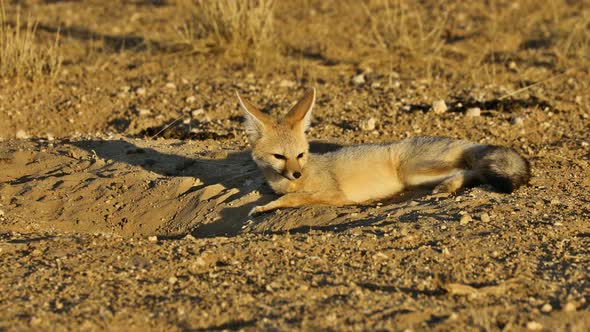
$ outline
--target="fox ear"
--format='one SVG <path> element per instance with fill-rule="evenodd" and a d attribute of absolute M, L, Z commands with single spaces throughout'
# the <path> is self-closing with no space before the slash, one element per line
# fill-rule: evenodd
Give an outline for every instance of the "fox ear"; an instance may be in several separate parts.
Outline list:
<path fill-rule="evenodd" d="M 267 115 L 260 111 L 260 107 L 246 100 L 242 99 L 236 90 L 236 95 L 238 99 L 240 105 L 243 111 L 245 119 L 245 125 L 246 133 L 251 143 L 256 142 L 262 135 L 264 131 L 267 127 L 271 125 L 271 120 Z"/>
<path fill-rule="evenodd" d="M 314 104 L 315 104 L 316 92 L 315 88 L 309 88 L 306 92 L 302 99 L 297 102 L 289 111 L 286 116 L 286 121 L 293 127 L 300 127 L 304 131 L 308 129 L 310 125 L 311 119 L 311 115 Z"/>

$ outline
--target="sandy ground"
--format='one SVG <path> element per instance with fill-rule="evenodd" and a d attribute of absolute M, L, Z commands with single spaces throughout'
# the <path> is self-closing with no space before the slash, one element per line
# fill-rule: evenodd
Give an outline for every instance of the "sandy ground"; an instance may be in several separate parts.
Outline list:
<path fill-rule="evenodd" d="M 534 44 L 527 34 L 514 35 L 503 61 L 486 63 L 495 73 L 454 74 L 461 66 L 460 58 L 435 75 L 409 71 L 402 55 L 371 54 L 370 45 L 350 44 L 367 26 L 350 27 L 328 6 L 306 2 L 315 12 L 303 18 L 277 15 L 286 22 L 306 20 L 306 26 L 283 33 L 291 48 L 281 61 L 262 68 L 237 65 L 234 60 L 203 52 L 193 52 L 174 43 L 176 6 L 170 3 L 118 1 L 107 7 L 96 1 L 23 1 L 23 9 L 40 17 L 39 37 L 49 40 L 59 25 L 64 55 L 63 71 L 55 82 L 1 81 L 0 94 L 0 330 L 416 330 L 509 330 L 585 331 L 590 329 L 590 162 L 589 58 L 554 58 L 548 46 Z M 450 195 L 416 191 L 377 204 L 342 207 L 310 207 L 274 211 L 250 218 L 246 214 L 253 206 L 276 198 L 249 157 L 234 89 L 277 114 L 287 109 L 310 84 L 319 91 L 310 138 L 343 144 L 392 141 L 417 135 L 437 135 L 512 146 L 532 162 L 532 183 L 507 196 L 482 185 Z M 486 41 L 467 33 L 452 48 L 467 50 Z M 436 100 L 444 99 L 450 110 L 436 115 L 429 107 Z M 478 107 L 482 115 L 468 118 L 466 110 Z M 479 9 L 466 6 L 465 13 L 479 17 Z M 374 129 L 361 125 L 372 117 L 377 122 Z M 538 81 L 545 81 L 519 93 L 510 93 Z M 587 15 L 572 4 L 570 15 Z"/>

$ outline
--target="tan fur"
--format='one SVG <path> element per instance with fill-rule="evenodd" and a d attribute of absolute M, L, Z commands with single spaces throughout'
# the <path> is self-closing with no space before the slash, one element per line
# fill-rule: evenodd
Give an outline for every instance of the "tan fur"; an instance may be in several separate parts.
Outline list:
<path fill-rule="evenodd" d="M 491 184 L 501 191 L 510 192 L 529 180 L 529 163 L 511 149 L 439 137 L 416 137 L 393 143 L 349 146 L 336 151 L 323 154 L 310 154 L 305 132 L 309 125 L 316 94 L 315 89 L 309 89 L 305 95 L 287 114 L 283 119 L 273 120 L 267 115 L 261 112 L 257 106 L 238 97 L 246 119 L 245 125 L 252 148 L 252 157 L 262 171 L 272 189 L 283 196 L 265 205 L 253 208 L 251 215 L 280 208 L 322 204 L 329 205 L 341 205 L 354 204 L 387 198 L 411 187 L 428 186 L 434 188 L 433 192 L 453 192 L 461 188 L 478 182 Z"/>

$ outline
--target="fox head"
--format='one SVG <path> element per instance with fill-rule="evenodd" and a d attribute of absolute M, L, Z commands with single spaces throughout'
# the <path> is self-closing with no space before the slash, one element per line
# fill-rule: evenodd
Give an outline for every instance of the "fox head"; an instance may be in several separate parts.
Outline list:
<path fill-rule="evenodd" d="M 314 88 L 307 90 L 303 98 L 296 103 L 283 118 L 276 120 L 261 111 L 259 107 L 243 99 L 236 93 L 241 107 L 244 113 L 246 131 L 252 150 L 252 158 L 262 170 L 275 172 L 289 180 L 296 180 L 302 176 L 303 169 L 308 159 L 309 147 L 305 132 L 310 124 L 311 113 L 315 102 L 316 93 Z"/>

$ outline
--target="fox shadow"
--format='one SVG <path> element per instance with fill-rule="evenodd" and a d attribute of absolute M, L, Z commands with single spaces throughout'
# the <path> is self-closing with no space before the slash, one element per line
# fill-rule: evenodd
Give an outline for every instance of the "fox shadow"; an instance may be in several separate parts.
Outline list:
<path fill-rule="evenodd" d="M 166 235 L 170 237 L 182 237 L 188 233 L 198 238 L 220 236 L 235 236 L 244 231 L 245 224 L 254 220 L 258 222 L 264 221 L 269 223 L 273 222 L 275 216 L 273 212 L 251 218 L 247 214 L 254 206 L 264 204 L 269 202 L 277 197 L 266 183 L 256 165 L 251 158 L 248 150 L 242 152 L 210 151 L 199 153 L 194 157 L 183 155 L 163 152 L 151 147 L 142 147 L 135 145 L 132 140 L 85 140 L 68 143 L 102 159 L 126 164 L 159 174 L 165 177 L 192 177 L 200 180 L 198 184 L 181 193 L 178 198 L 213 185 L 220 185 L 226 188 L 237 188 L 228 199 L 238 200 L 256 190 L 261 194 L 258 200 L 237 206 L 227 206 L 221 209 L 219 219 L 206 223 L 196 220 L 194 227 L 174 235 Z M 287 231 L 300 232 L 307 230 L 339 231 L 349 228 L 361 226 L 376 222 L 380 219 L 350 221 L 349 225 L 300 227 L 287 228 Z M 310 143 L 310 151 L 314 153 L 325 153 L 340 149 L 344 145 L 328 142 L 316 141 Z M 181 149 L 185 142 L 171 143 Z"/>

